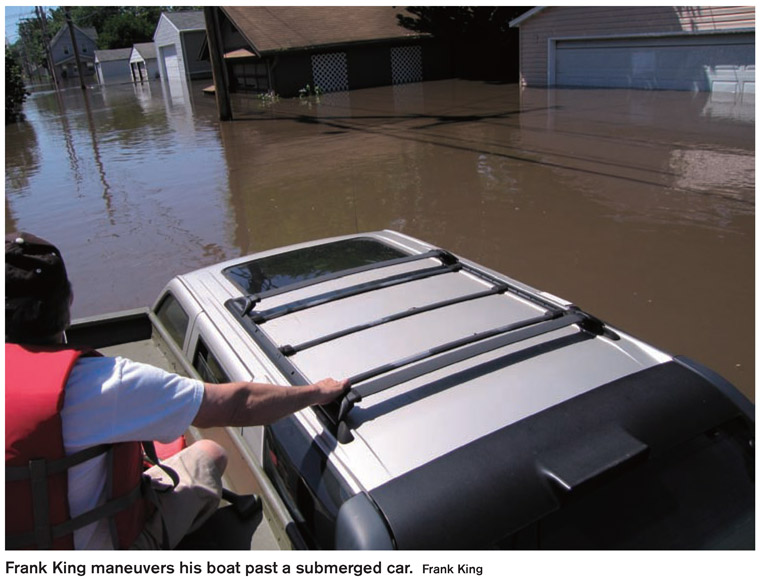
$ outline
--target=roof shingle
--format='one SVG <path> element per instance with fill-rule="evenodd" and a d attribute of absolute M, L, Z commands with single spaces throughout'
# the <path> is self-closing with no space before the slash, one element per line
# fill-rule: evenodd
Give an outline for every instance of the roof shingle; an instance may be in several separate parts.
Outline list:
<path fill-rule="evenodd" d="M 413 38 L 425 36 L 399 26 L 396 14 L 406 13 L 403 8 L 388 6 L 322 7 L 310 6 L 239 7 L 224 6 L 223 11 L 258 53 L 264 53 L 331 45 L 392 39 Z"/>

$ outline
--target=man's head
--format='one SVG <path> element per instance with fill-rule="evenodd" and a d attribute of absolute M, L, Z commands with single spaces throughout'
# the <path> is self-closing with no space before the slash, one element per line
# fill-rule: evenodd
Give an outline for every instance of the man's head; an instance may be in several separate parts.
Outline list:
<path fill-rule="evenodd" d="M 60 251 L 48 241 L 27 233 L 7 233 L 5 242 L 6 260 L 6 287 L 5 292 L 6 342 L 29 344 L 45 344 L 54 342 L 67 327 L 70 321 L 69 309 L 72 297 L 71 287 Z"/>

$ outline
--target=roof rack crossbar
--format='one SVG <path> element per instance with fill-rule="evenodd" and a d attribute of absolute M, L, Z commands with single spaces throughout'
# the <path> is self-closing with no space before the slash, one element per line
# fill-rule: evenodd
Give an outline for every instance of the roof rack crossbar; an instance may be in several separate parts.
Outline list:
<path fill-rule="evenodd" d="M 375 262 L 339 271 L 321 275 L 257 293 L 246 296 L 248 312 L 243 313 L 248 314 L 257 303 L 264 299 L 344 277 L 369 271 L 433 258 L 438 259 L 445 264 L 455 263 L 457 259 L 448 251 L 441 249 L 434 249 L 420 254 L 414 254 L 392 259 Z"/>
<path fill-rule="evenodd" d="M 413 307 L 407 310 L 376 319 L 368 322 L 350 327 L 294 345 L 284 345 L 279 348 L 280 352 L 286 356 L 291 356 L 303 351 L 340 338 L 362 331 L 413 316 L 466 302 L 504 293 L 509 290 L 509 285 L 502 284 L 483 291 L 463 295 L 453 298 L 417 307 Z"/>
<path fill-rule="evenodd" d="M 354 405 L 365 397 L 378 393 L 415 378 L 485 353 L 576 324 L 580 325 L 582 331 L 595 333 L 595 329 L 588 329 L 586 324 L 589 318 L 585 313 L 576 308 L 562 311 L 551 311 L 541 316 L 535 317 L 465 337 L 430 349 L 356 375 L 350 378 L 351 385 L 363 384 L 351 388 L 341 401 L 336 422 L 341 423 Z"/>
<path fill-rule="evenodd" d="M 406 272 L 328 292 L 302 299 L 266 310 L 250 312 L 250 319 L 259 324 L 282 316 L 342 299 L 358 295 L 375 290 L 457 271 L 463 267 L 458 263 L 452 263 Z M 246 314 L 248 303 L 243 312 Z"/>

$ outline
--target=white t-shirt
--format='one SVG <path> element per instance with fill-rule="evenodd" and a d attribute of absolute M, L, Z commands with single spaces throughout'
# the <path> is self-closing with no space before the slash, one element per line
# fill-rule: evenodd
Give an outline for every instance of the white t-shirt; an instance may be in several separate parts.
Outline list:
<path fill-rule="evenodd" d="M 120 357 L 82 357 L 77 362 L 70 375 L 66 388 L 63 408 L 61 413 L 64 446 L 67 455 L 95 445 L 132 441 L 148 441 L 171 442 L 183 434 L 196 416 L 202 402 L 204 387 L 202 382 L 166 372 L 152 366 L 133 362 Z M 104 502 L 106 497 L 106 477 L 105 456 L 99 456 L 70 470 L 68 475 L 70 515 L 74 517 L 91 509 Z M 103 520 L 74 532 L 75 549 L 113 549 L 107 522 Z"/>

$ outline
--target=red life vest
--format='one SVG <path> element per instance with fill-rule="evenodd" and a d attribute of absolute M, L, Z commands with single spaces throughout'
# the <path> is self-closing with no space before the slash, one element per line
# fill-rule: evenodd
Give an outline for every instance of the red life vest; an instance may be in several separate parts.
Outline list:
<path fill-rule="evenodd" d="M 118 537 L 118 548 L 128 548 L 142 529 L 151 507 L 142 496 L 141 486 L 143 467 L 143 458 L 140 443 L 123 443 L 101 446 L 69 456 L 65 454 L 60 413 L 64 402 L 66 382 L 76 361 L 85 351 L 66 348 L 34 347 L 6 344 L 5 352 L 6 376 L 5 390 L 6 492 L 6 547 L 73 549 L 73 530 L 107 517 L 113 517 L 111 529 Z M 111 488 L 105 504 L 71 520 L 68 501 L 68 468 L 101 453 L 112 453 L 107 481 Z"/>

